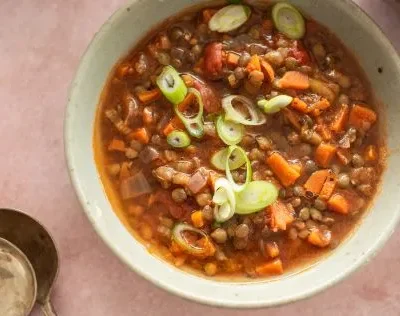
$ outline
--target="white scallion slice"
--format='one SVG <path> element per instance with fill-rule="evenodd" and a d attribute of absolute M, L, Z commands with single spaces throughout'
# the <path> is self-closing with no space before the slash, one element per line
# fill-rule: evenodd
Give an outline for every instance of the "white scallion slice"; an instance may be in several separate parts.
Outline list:
<path fill-rule="evenodd" d="M 222 223 L 227 221 L 231 218 L 232 218 L 235 213 L 234 209 L 233 209 L 231 204 L 227 202 L 223 203 L 225 204 L 219 205 L 215 205 L 214 210 L 214 218 L 218 223 Z"/>
<path fill-rule="evenodd" d="M 231 121 L 245 125 L 252 125 L 252 126 L 265 124 L 266 120 L 264 114 L 259 110 L 256 107 L 251 100 L 243 96 L 237 95 L 230 95 L 222 98 L 222 106 L 225 111 L 225 120 Z M 233 102 L 238 102 L 246 109 L 248 113 L 243 113 L 239 110 L 234 108 Z"/>
<path fill-rule="evenodd" d="M 209 250 L 207 247 L 202 248 L 195 245 L 185 238 L 184 232 L 189 232 L 197 234 L 203 238 L 209 241 L 209 238 L 207 234 L 201 230 L 194 227 L 188 224 L 180 223 L 175 225 L 172 231 L 172 237 L 175 242 L 184 250 L 188 253 L 192 255 L 197 255 L 199 256 L 206 255 Z"/>
<path fill-rule="evenodd" d="M 158 77 L 156 82 L 161 91 L 166 98 L 173 104 L 177 104 L 181 103 L 184 99 L 187 93 L 187 88 L 184 82 L 174 67 L 170 66 L 164 67 L 162 73 Z"/>
<path fill-rule="evenodd" d="M 225 144 L 230 145 L 235 145 L 239 143 L 242 139 L 244 135 L 245 131 L 244 126 L 241 124 L 230 121 L 228 121 L 224 120 L 223 116 L 220 116 L 217 120 L 216 124 L 216 128 L 219 136 Z"/>
<path fill-rule="evenodd" d="M 252 181 L 247 185 L 245 189 L 240 192 L 236 194 L 236 208 L 235 212 L 238 214 L 250 214 L 261 210 L 275 202 L 278 197 L 278 190 L 275 185 L 269 182 L 265 181 Z"/>
<path fill-rule="evenodd" d="M 303 17 L 299 11 L 293 6 L 287 3 L 281 2 L 275 4 L 272 10 L 272 17 L 275 27 L 282 33 L 291 39 L 299 39 L 303 37 L 305 33 L 305 22 Z"/>
<path fill-rule="evenodd" d="M 229 149 L 230 148 L 224 148 L 214 154 L 211 159 L 211 164 L 217 169 L 223 171 L 225 171 L 226 166 L 226 162 Z M 246 161 L 244 157 L 240 154 L 232 153 L 230 157 L 229 166 L 230 166 L 230 170 L 235 170 L 241 167 L 242 165 L 246 163 Z"/>
<path fill-rule="evenodd" d="M 222 33 L 229 32 L 238 28 L 244 24 L 249 18 L 251 14 L 251 10 L 248 6 L 242 5 L 236 5 L 232 4 L 234 5 L 229 5 L 221 9 L 211 18 L 209 22 L 209 26 L 210 30 L 215 31 Z"/>
<path fill-rule="evenodd" d="M 231 182 L 232 187 L 235 192 L 239 192 L 245 189 L 249 182 L 251 181 L 252 177 L 252 170 L 251 163 L 244 150 L 240 147 L 235 145 L 236 146 L 230 146 L 228 152 L 226 164 L 226 175 L 227 179 Z M 244 183 L 242 184 L 238 184 L 234 181 L 229 164 L 230 155 L 235 154 L 241 155 L 245 160 L 246 162 L 246 178 Z"/>
<path fill-rule="evenodd" d="M 258 101 L 258 106 L 262 108 L 266 114 L 273 114 L 279 112 L 279 111 L 287 106 L 292 103 L 293 99 L 291 96 L 285 95 L 279 95 L 269 100 L 265 100 L 265 99 Z"/>

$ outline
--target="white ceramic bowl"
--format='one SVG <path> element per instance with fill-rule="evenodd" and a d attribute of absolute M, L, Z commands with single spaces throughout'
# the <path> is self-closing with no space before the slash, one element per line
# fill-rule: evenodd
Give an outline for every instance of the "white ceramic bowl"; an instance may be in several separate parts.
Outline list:
<path fill-rule="evenodd" d="M 86 52 L 71 87 L 70 96 L 65 119 L 65 142 L 68 164 L 73 184 L 86 213 L 97 232 L 118 257 L 138 273 L 155 284 L 171 292 L 186 298 L 207 304 L 230 307 L 254 307 L 271 306 L 291 302 L 308 297 L 338 282 L 362 265 L 368 262 L 389 237 L 395 228 L 400 214 L 398 201 L 400 182 L 400 121 L 400 60 L 395 50 L 382 32 L 361 9 L 349 0 L 297 0 L 289 1 L 334 31 L 355 54 L 366 72 L 379 99 L 386 105 L 388 141 L 390 152 L 387 169 L 384 176 L 382 189 L 376 200 L 372 209 L 354 234 L 329 256 L 322 260 L 312 268 L 297 274 L 283 277 L 277 280 L 252 283 L 241 283 L 219 282 L 195 276 L 182 271 L 149 254 L 142 245 L 131 236 L 115 214 L 105 194 L 95 165 L 92 142 L 95 116 L 100 94 L 113 67 L 119 59 L 125 56 L 139 39 L 156 24 L 190 5 L 205 2 L 200 0 L 135 0 L 119 10 L 107 21 L 96 35 Z M 378 73 L 378 67 L 383 69 L 383 73 Z"/>

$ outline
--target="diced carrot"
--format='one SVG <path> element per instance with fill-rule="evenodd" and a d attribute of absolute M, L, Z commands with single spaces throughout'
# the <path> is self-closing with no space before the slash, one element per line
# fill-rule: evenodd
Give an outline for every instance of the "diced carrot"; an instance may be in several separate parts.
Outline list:
<path fill-rule="evenodd" d="M 349 124 L 353 126 L 358 129 L 367 130 L 374 124 L 377 119 L 377 117 L 376 113 L 372 110 L 366 107 L 359 105 L 354 105 L 351 110 L 350 112 L 349 119 Z"/>
<path fill-rule="evenodd" d="M 204 226 L 204 222 L 203 213 L 200 211 L 196 211 L 191 214 L 191 218 L 192 222 L 195 227 L 200 228 Z"/>
<path fill-rule="evenodd" d="M 109 151 L 117 151 L 124 152 L 125 150 L 125 145 L 124 141 L 116 138 L 114 138 L 109 145 L 108 148 Z"/>
<path fill-rule="evenodd" d="M 157 88 L 156 88 L 152 90 L 147 90 L 138 92 L 137 95 L 137 96 L 142 103 L 147 103 L 152 102 L 158 100 L 161 96 L 161 91 Z"/>
<path fill-rule="evenodd" d="M 161 49 L 167 50 L 171 48 L 171 41 L 170 41 L 168 36 L 166 34 L 162 34 L 159 38 L 159 44 Z"/>
<path fill-rule="evenodd" d="M 330 164 L 336 152 L 336 146 L 331 144 L 325 143 L 321 143 L 317 148 L 315 151 L 315 160 L 318 165 L 324 167 L 329 167 Z"/>
<path fill-rule="evenodd" d="M 318 195 L 321 191 L 327 178 L 329 175 L 329 170 L 318 170 L 313 173 L 308 179 L 304 185 L 304 187 L 307 191 L 311 192 L 315 195 Z"/>
<path fill-rule="evenodd" d="M 378 158 L 378 154 L 377 149 L 375 145 L 369 145 L 365 150 L 364 157 L 365 161 L 369 162 L 373 162 L 377 160 Z"/>
<path fill-rule="evenodd" d="M 300 173 L 296 169 L 292 167 L 289 163 L 282 155 L 277 152 L 272 153 L 266 160 L 267 163 L 271 169 L 281 182 L 284 186 L 288 186 L 293 185 L 300 176 Z"/>
<path fill-rule="evenodd" d="M 116 71 L 118 77 L 121 78 L 122 78 L 129 74 L 133 73 L 133 69 L 131 65 L 129 64 L 122 64 L 119 68 L 118 66 L 117 73 Z"/>
<path fill-rule="evenodd" d="M 178 108 L 180 112 L 184 112 L 188 110 L 193 103 L 195 99 L 195 95 L 192 93 L 188 93 L 184 99 L 178 106 Z"/>
<path fill-rule="evenodd" d="M 336 157 L 337 155 L 339 161 L 344 165 L 348 165 L 349 164 L 351 159 L 349 151 L 345 149 L 339 148 L 338 148 L 336 153 Z"/>
<path fill-rule="evenodd" d="M 266 249 L 267 254 L 272 258 L 274 258 L 278 257 L 280 252 L 279 249 L 279 248 L 276 242 L 267 242 L 265 247 Z"/>
<path fill-rule="evenodd" d="M 346 125 L 348 119 L 349 111 L 349 106 L 346 104 L 342 104 L 340 109 L 336 114 L 331 124 L 331 128 L 334 132 L 339 133 L 343 131 Z"/>
<path fill-rule="evenodd" d="M 290 163 L 291 167 L 297 171 L 297 172 L 301 174 L 302 170 L 302 166 L 301 162 L 297 162 L 295 163 Z"/>
<path fill-rule="evenodd" d="M 184 126 L 182 122 L 179 118 L 179 117 L 176 116 L 172 118 L 168 124 L 164 127 L 163 132 L 164 135 L 167 136 L 173 131 L 176 130 L 184 130 Z"/>
<path fill-rule="evenodd" d="M 327 99 L 323 98 L 321 100 L 317 102 L 312 105 L 312 112 L 311 112 L 313 116 L 318 116 L 325 110 L 331 106 L 331 104 Z"/>
<path fill-rule="evenodd" d="M 329 210 L 338 213 L 343 214 L 345 215 L 349 213 L 350 206 L 346 198 L 342 195 L 338 193 L 337 193 L 333 195 L 332 195 L 328 201 L 327 205 Z"/>
<path fill-rule="evenodd" d="M 270 82 L 274 81 L 275 77 L 275 73 L 273 68 L 267 61 L 263 60 L 261 60 L 261 70 L 264 74 L 264 77 L 267 78 L 268 78 L 268 82 Z"/>
<path fill-rule="evenodd" d="M 260 59 L 258 55 L 253 55 L 250 60 L 246 68 L 249 73 L 255 70 L 260 71 L 261 71 L 261 68 Z"/>
<path fill-rule="evenodd" d="M 121 181 L 129 177 L 130 177 L 130 163 L 128 162 L 123 162 L 121 166 L 120 174 L 119 176 L 119 180 Z"/>
<path fill-rule="evenodd" d="M 228 66 L 235 67 L 238 65 L 239 60 L 240 56 L 238 54 L 230 52 L 231 53 L 228 53 L 226 61 Z"/>
<path fill-rule="evenodd" d="M 294 98 L 291 104 L 291 107 L 298 111 L 302 113 L 308 113 L 309 111 L 307 103 L 306 103 L 300 99 L 296 97 L 297 98 Z"/>
<path fill-rule="evenodd" d="M 287 208 L 286 204 L 283 203 L 278 200 L 268 207 L 267 208 L 267 215 L 269 216 L 270 220 L 270 226 L 271 230 L 275 231 L 275 232 L 279 230 L 286 230 L 288 225 L 292 223 L 294 221 L 294 217 L 290 210 Z"/>
<path fill-rule="evenodd" d="M 296 71 L 289 71 L 284 74 L 284 76 L 279 80 L 278 85 L 283 89 L 307 90 L 310 87 L 309 78 L 306 74 Z"/>
<path fill-rule="evenodd" d="M 276 259 L 272 261 L 267 263 L 256 266 L 255 270 L 258 275 L 261 276 L 272 275 L 276 275 L 283 274 L 283 267 L 282 262 L 280 259 Z"/>
<path fill-rule="evenodd" d="M 330 244 L 331 240 L 331 233 L 329 230 L 321 231 L 320 229 L 314 228 L 313 228 L 310 233 L 308 237 L 308 242 L 313 245 L 322 248 L 326 247 Z"/>
<path fill-rule="evenodd" d="M 206 9 L 202 11 L 203 15 L 203 22 L 207 24 L 208 24 L 208 23 L 216 12 L 218 11 L 214 9 Z"/>
<path fill-rule="evenodd" d="M 128 137 L 130 140 L 134 139 L 138 141 L 143 144 L 148 144 L 150 140 L 150 134 L 148 130 L 144 127 L 140 128 L 139 128 L 131 132 L 128 136 Z"/>
<path fill-rule="evenodd" d="M 287 108 L 284 108 L 282 112 L 285 117 L 289 123 L 291 123 L 296 130 L 300 131 L 302 126 L 301 123 L 301 118 L 299 114 Z"/>
<path fill-rule="evenodd" d="M 336 173 L 330 172 L 327 178 L 326 179 L 321 191 L 320 190 L 319 197 L 320 198 L 324 200 L 328 200 L 332 195 L 336 187 L 337 182 L 337 178 L 335 174 Z"/>

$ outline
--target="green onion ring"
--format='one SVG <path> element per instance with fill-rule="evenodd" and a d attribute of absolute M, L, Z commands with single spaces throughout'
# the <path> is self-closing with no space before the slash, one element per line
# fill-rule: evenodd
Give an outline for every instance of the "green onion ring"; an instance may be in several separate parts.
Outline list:
<path fill-rule="evenodd" d="M 237 95 L 230 95 L 222 98 L 222 106 L 225 111 L 225 120 L 231 121 L 245 125 L 252 125 L 252 126 L 265 124 L 263 123 L 267 122 L 265 117 L 261 111 L 257 109 L 251 100 L 243 96 Z M 234 100 L 238 100 L 246 107 L 249 112 L 251 118 L 249 120 L 244 117 L 243 114 L 238 111 L 234 108 L 232 103 Z"/>
<path fill-rule="evenodd" d="M 226 175 L 227 179 L 231 182 L 233 189 L 236 192 L 240 192 L 246 188 L 247 184 L 251 181 L 252 177 L 252 170 L 251 163 L 245 152 L 241 147 L 235 145 L 229 147 L 226 164 Z M 245 159 L 246 163 L 246 180 L 244 184 L 237 184 L 233 179 L 229 165 L 229 161 L 230 157 L 234 151 L 236 151 L 240 153 Z"/>
<path fill-rule="evenodd" d="M 192 226 L 188 224 L 183 223 L 179 223 L 174 226 L 174 227 L 172 231 L 172 237 L 175 242 L 182 248 L 190 254 L 197 255 L 204 255 L 207 251 L 207 249 L 197 247 L 189 243 L 186 239 L 183 234 L 186 231 L 192 232 L 200 235 L 208 240 L 209 240 L 209 238 L 206 233 L 199 229 L 195 228 Z"/>

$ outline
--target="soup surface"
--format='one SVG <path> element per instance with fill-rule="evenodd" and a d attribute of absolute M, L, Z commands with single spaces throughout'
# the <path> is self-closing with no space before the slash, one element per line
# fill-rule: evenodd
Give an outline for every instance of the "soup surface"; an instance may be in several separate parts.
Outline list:
<path fill-rule="evenodd" d="M 210 276 L 235 276 L 257 278 L 281 274 L 293 268 L 310 264 L 337 246 L 355 226 L 376 193 L 383 167 L 385 148 L 379 133 L 380 120 L 376 110 L 372 92 L 357 63 L 334 35 L 313 20 L 305 19 L 297 9 L 283 2 L 263 9 L 238 4 L 192 10 L 170 19 L 147 36 L 115 68 L 105 89 L 97 117 L 94 143 L 98 168 L 109 197 L 125 224 L 151 251 L 178 267 L 188 267 Z"/>

